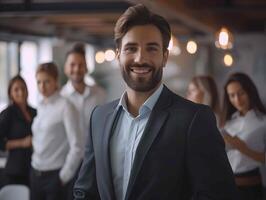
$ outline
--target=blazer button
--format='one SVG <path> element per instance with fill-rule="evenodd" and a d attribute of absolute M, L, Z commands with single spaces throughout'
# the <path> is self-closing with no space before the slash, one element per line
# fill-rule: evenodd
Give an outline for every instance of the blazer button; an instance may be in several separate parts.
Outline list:
<path fill-rule="evenodd" d="M 74 192 L 74 196 L 80 198 L 85 198 L 85 193 L 83 191 L 77 190 L 75 191 Z"/>

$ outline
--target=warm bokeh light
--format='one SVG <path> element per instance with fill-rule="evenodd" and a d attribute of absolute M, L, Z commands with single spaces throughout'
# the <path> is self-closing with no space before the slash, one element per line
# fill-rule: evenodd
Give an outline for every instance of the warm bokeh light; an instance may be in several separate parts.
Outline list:
<path fill-rule="evenodd" d="M 105 60 L 109 61 L 113 61 L 115 58 L 115 54 L 114 50 L 110 49 L 109 49 L 105 51 Z"/>
<path fill-rule="evenodd" d="M 188 52 L 188 53 L 193 54 L 195 54 L 197 50 L 197 43 L 195 41 L 191 40 L 189 41 L 188 42 L 186 48 Z"/>
<path fill-rule="evenodd" d="M 219 44 L 222 46 L 227 46 L 229 42 L 229 35 L 227 29 L 223 28 L 222 28 L 221 32 L 219 34 Z"/>
<path fill-rule="evenodd" d="M 171 36 L 171 37 L 168 48 L 170 54 L 176 56 L 181 54 L 181 50 L 179 46 L 179 42 L 178 42 L 177 38 L 172 35 Z"/>
<path fill-rule="evenodd" d="M 231 33 L 227 28 L 223 27 L 222 27 L 218 33 L 217 32 L 215 44 L 217 48 L 227 49 L 231 49 L 233 46 L 233 37 Z"/>
<path fill-rule="evenodd" d="M 173 36 L 171 36 L 171 38 L 169 42 L 168 49 L 170 52 L 173 46 Z"/>
<path fill-rule="evenodd" d="M 95 59 L 98 64 L 100 64 L 104 62 L 105 60 L 105 53 L 102 51 L 98 51 L 95 56 Z"/>
<path fill-rule="evenodd" d="M 230 54 L 226 54 L 224 57 L 224 64 L 228 67 L 232 66 L 233 62 L 233 58 Z"/>

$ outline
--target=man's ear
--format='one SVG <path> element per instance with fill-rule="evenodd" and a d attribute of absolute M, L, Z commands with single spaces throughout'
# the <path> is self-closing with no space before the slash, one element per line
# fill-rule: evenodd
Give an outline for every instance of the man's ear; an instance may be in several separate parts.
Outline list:
<path fill-rule="evenodd" d="M 169 50 L 167 48 L 163 53 L 163 67 L 165 67 L 168 59 L 169 54 Z"/>
<path fill-rule="evenodd" d="M 119 59 L 120 55 L 120 49 L 116 48 L 116 59 Z"/>

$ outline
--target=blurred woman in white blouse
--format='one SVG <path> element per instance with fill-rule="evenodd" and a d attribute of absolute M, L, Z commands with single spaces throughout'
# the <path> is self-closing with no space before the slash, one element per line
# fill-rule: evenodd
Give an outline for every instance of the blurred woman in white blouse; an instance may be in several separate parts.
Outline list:
<path fill-rule="evenodd" d="M 37 115 L 33 122 L 32 128 L 33 136 L 32 142 L 33 146 L 31 182 L 31 200 L 58 200 L 62 199 L 64 185 L 66 185 L 73 177 L 77 168 L 80 164 L 82 155 L 81 142 L 81 134 L 78 122 L 78 113 L 72 104 L 66 99 L 60 95 L 58 83 L 58 71 L 56 65 L 53 63 L 43 63 L 37 69 L 36 76 L 38 89 L 42 97 L 42 98 L 37 108 Z"/>
<path fill-rule="evenodd" d="M 255 85 L 251 79 L 245 73 L 233 73 L 228 79 L 224 87 L 224 91 L 223 114 L 222 123 L 224 127 L 223 133 L 224 139 L 227 145 L 227 154 L 235 176 L 235 180 L 238 187 L 241 198 L 241 200 L 253 200 L 262 199 L 262 183 L 259 168 L 260 167 L 265 164 L 266 134 L 266 110 L 262 103 Z"/>

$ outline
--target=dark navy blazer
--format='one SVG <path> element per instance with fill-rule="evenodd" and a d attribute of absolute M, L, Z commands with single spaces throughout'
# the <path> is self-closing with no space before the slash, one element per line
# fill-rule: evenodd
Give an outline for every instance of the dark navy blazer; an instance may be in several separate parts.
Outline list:
<path fill-rule="evenodd" d="M 165 85 L 164 88 L 152 112 L 140 142 L 137 148 L 129 182 L 125 199 L 128 200 L 169 200 L 173 199 L 178 200 L 237 200 L 236 189 L 231 168 L 224 149 L 224 142 L 216 126 L 215 116 L 208 106 L 201 105 L 193 103 L 171 92 Z M 119 100 L 96 108 L 92 113 L 89 131 L 88 141 L 86 147 L 85 157 L 77 180 L 74 187 L 74 194 L 75 200 L 116 200 L 112 177 L 112 172 L 110 162 L 110 152 L 109 147 L 112 130 L 119 115 L 119 110 L 116 109 Z"/>

